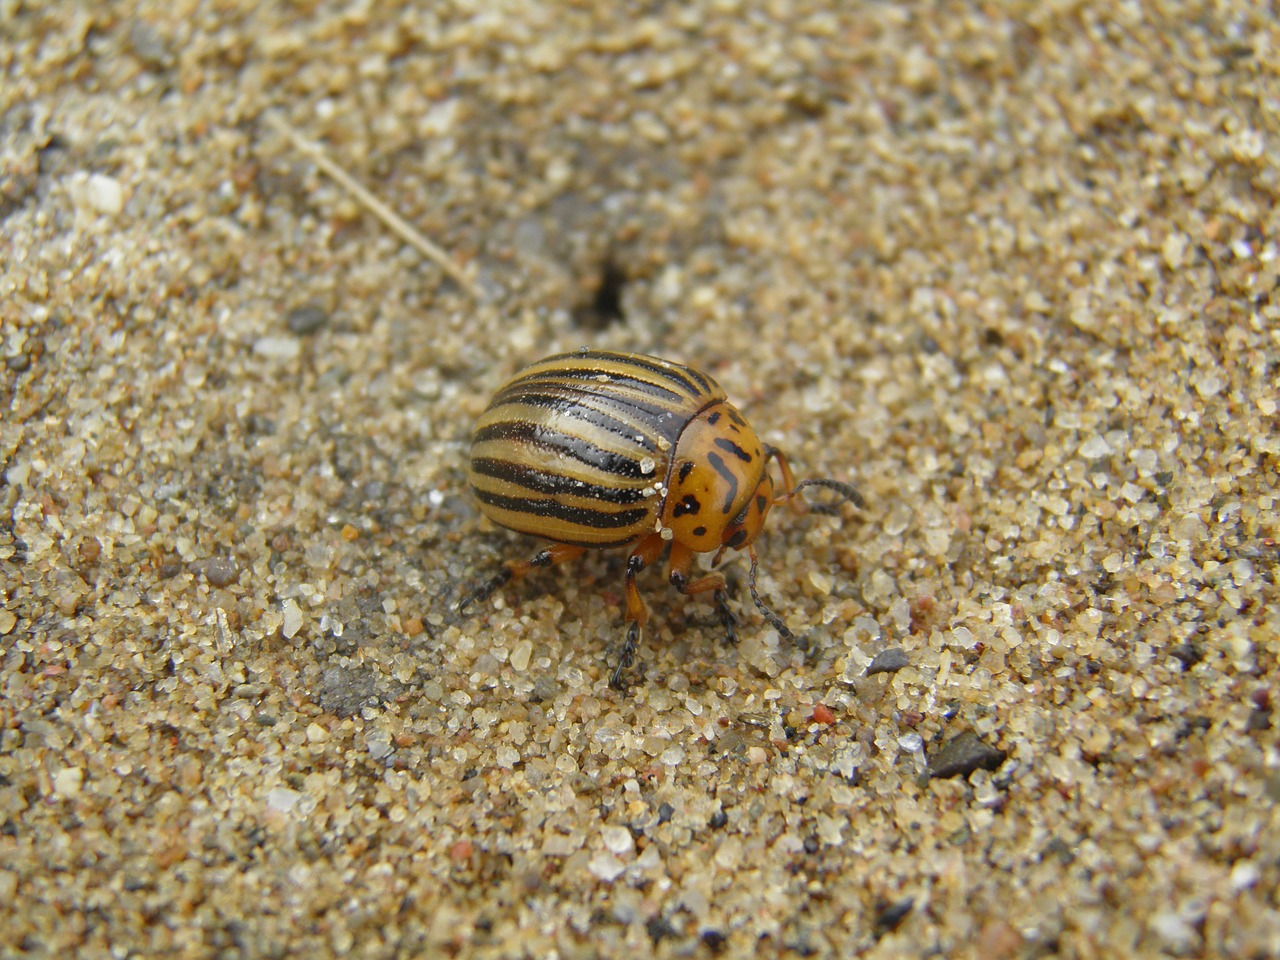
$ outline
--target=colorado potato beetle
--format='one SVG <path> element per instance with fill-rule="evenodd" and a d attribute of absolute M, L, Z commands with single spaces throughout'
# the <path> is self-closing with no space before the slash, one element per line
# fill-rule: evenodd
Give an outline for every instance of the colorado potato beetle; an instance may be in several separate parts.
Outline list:
<path fill-rule="evenodd" d="M 636 575 L 670 547 L 667 577 L 683 595 L 710 594 L 731 640 L 736 639 L 736 618 L 729 606 L 724 575 L 717 572 L 690 578 L 693 554 L 716 551 L 712 566 L 718 565 L 726 549 L 747 549 L 751 562 L 748 582 L 752 599 L 766 621 L 789 641 L 793 636 L 781 618 L 764 603 L 756 589 L 757 558 L 754 543 L 772 506 L 789 502 L 799 514 L 808 509 L 831 514 L 844 501 L 863 506 L 861 495 L 848 484 L 824 478 L 796 483 L 787 459 L 775 448 L 762 443 L 713 377 L 653 356 L 585 350 L 548 357 L 521 370 L 497 391 L 476 424 L 470 455 L 469 481 L 485 515 L 501 526 L 553 542 L 527 561 L 507 561 L 496 575 L 472 589 L 459 601 L 459 610 L 492 594 L 508 581 L 579 556 L 587 549 L 631 547 L 625 574 L 627 635 L 610 684 L 617 688 L 631 664 L 649 613 L 635 585 Z M 814 484 L 841 494 L 835 503 L 810 507 L 797 495 Z M 777 495 L 769 461 L 778 463 L 784 491 Z"/>

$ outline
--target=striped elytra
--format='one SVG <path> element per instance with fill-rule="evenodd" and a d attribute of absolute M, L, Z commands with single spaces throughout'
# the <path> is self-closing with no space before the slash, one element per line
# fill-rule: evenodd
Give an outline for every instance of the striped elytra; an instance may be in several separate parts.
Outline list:
<path fill-rule="evenodd" d="M 470 482 L 486 516 L 505 527 L 561 543 L 594 547 L 623 546 L 657 529 L 671 455 L 688 423 L 708 406 L 726 397 L 715 380 L 684 367 L 651 358 L 599 352 L 581 352 L 551 357 L 526 368 L 498 390 L 477 423 L 471 451 Z"/>
<path fill-rule="evenodd" d="M 549 357 L 524 368 L 498 390 L 476 424 L 470 456 L 470 483 L 485 515 L 502 526 L 553 542 L 528 561 L 507 561 L 499 573 L 464 596 L 459 608 L 487 596 L 513 577 L 578 556 L 587 548 L 632 547 L 625 578 L 628 632 L 612 683 L 617 687 L 632 658 L 648 613 L 635 586 L 635 575 L 669 548 L 668 580 L 684 594 L 710 593 L 732 638 L 736 619 L 728 606 L 724 577 L 716 572 L 690 580 L 693 554 L 728 549 L 748 549 L 752 562 L 750 588 L 758 609 L 785 638 L 791 633 L 755 592 L 755 540 L 772 505 L 790 501 L 802 513 L 801 487 L 814 483 L 836 489 L 845 500 L 861 500 L 852 488 L 836 481 L 809 481 L 797 487 L 785 457 L 761 441 L 713 378 L 688 367 L 651 356 L 585 350 Z M 776 459 L 785 485 L 777 497 L 768 464 Z"/>

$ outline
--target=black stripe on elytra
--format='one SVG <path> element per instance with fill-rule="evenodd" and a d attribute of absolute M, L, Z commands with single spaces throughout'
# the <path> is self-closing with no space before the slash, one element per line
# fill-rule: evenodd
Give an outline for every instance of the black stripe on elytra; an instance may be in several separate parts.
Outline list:
<path fill-rule="evenodd" d="M 713 392 L 713 382 L 695 369 L 688 367 L 682 369 L 707 392 Z"/>
<path fill-rule="evenodd" d="M 548 393 L 542 394 L 523 393 L 509 398 L 498 397 L 490 407 L 492 411 L 501 411 L 501 407 L 507 403 L 517 403 L 533 407 L 557 411 L 566 418 L 579 421 L 587 427 L 597 429 L 622 439 L 629 445 L 635 445 L 651 452 L 657 449 L 655 440 L 646 434 L 644 430 L 613 415 L 605 410 L 582 403 L 583 397 L 565 396 Z M 558 431 L 563 436 L 576 436 L 586 442 L 590 442 L 590 429 L 571 434 Z M 625 409 L 625 405 L 603 403 L 599 406 L 611 406 L 617 410 Z M 512 413 L 513 419 L 518 418 L 519 413 Z"/>
<path fill-rule="evenodd" d="M 736 476 L 721 457 L 716 452 L 708 452 L 706 460 L 729 485 L 724 506 L 721 511 L 727 515 L 731 509 L 737 494 L 738 480 Z"/>
<path fill-rule="evenodd" d="M 570 386 L 542 385 L 535 391 L 526 386 L 519 391 L 502 391 L 494 397 L 489 409 L 497 409 L 506 404 L 515 403 L 555 410 L 567 416 L 586 421 L 619 436 L 630 438 L 653 427 L 660 427 L 663 435 L 672 440 L 687 420 L 684 416 L 679 417 L 668 407 L 631 398 L 604 394 L 589 394 Z M 619 416 L 633 415 L 644 421 L 644 426 L 638 427 L 626 422 Z M 650 450 L 654 449 L 652 441 L 645 437 L 644 441 Z"/>
<path fill-rule="evenodd" d="M 678 472 L 678 480 L 683 483 L 695 466 L 693 461 L 685 460 L 681 465 Z"/>
<path fill-rule="evenodd" d="M 752 462 L 753 456 L 735 443 L 723 437 L 715 438 L 714 445 L 731 454 L 744 462 L 748 463 Z"/>
<path fill-rule="evenodd" d="M 560 503 L 554 500 L 506 496 L 476 489 L 475 494 L 483 503 L 517 513 L 559 520 L 581 526 L 596 529 L 616 529 L 635 525 L 645 519 L 649 512 L 643 508 L 615 511 L 599 511 Z"/>
<path fill-rule="evenodd" d="M 574 355 L 586 360 L 596 359 L 631 365 L 677 384 L 684 391 L 695 396 L 708 392 L 711 388 L 705 377 L 689 368 L 678 366 L 664 366 L 647 357 L 615 354 L 604 352 L 588 352 L 584 354 Z"/>
<path fill-rule="evenodd" d="M 553 453 L 568 456 L 588 466 L 596 468 L 612 476 L 635 480 L 644 479 L 651 475 L 643 473 L 638 460 L 610 451 L 604 450 L 577 436 L 570 436 L 521 419 L 513 419 L 488 425 L 476 431 L 473 439 L 476 444 L 494 441 L 522 444 Z"/>
<path fill-rule="evenodd" d="M 554 385 L 559 381 L 581 382 L 585 392 L 594 394 L 607 392 L 616 388 L 631 389 L 666 405 L 684 405 L 690 398 L 688 392 L 677 392 L 643 377 L 591 368 L 557 369 L 553 368 L 536 372 L 511 382 L 502 389 L 504 393 L 518 387 L 528 387 L 534 385 Z M 601 380 L 602 375 L 609 379 Z"/>
<path fill-rule="evenodd" d="M 569 495 L 620 505 L 637 503 L 645 499 L 642 489 L 604 486 L 519 464 L 508 460 L 481 457 L 471 459 L 471 468 L 475 473 L 519 486 L 533 492 L 552 496 Z"/>

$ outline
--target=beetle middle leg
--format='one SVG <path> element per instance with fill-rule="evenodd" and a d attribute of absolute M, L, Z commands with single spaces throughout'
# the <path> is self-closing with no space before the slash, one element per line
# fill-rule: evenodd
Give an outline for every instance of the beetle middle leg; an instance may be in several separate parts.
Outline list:
<path fill-rule="evenodd" d="M 668 578 L 670 583 L 684 595 L 689 596 L 701 593 L 711 592 L 722 625 L 726 632 L 728 641 L 732 644 L 737 642 L 736 626 L 738 621 L 729 604 L 725 577 L 720 572 L 714 572 L 692 580 L 689 579 L 693 555 L 692 550 L 681 544 L 674 544 L 671 551 L 668 567 Z"/>
<path fill-rule="evenodd" d="M 660 535 L 654 534 L 647 537 L 638 544 L 628 558 L 624 580 L 626 596 L 626 611 L 625 618 L 628 623 L 626 638 L 610 681 L 610 687 L 619 690 L 623 688 L 622 674 L 634 664 L 634 655 L 639 643 L 640 631 L 648 622 L 648 611 L 635 584 L 635 577 L 640 571 L 654 562 L 661 554 L 667 543 Z"/>
<path fill-rule="evenodd" d="M 497 574 L 472 588 L 457 604 L 457 609 L 460 613 L 473 602 L 485 600 L 504 585 L 514 579 L 522 578 L 535 569 L 550 567 L 577 557 L 586 551 L 586 547 L 563 544 L 554 544 L 536 554 L 527 561 L 505 561 Z"/>

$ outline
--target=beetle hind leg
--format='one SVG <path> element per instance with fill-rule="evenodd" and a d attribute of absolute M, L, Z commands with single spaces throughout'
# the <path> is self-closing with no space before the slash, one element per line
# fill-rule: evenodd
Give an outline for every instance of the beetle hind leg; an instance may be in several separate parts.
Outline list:
<path fill-rule="evenodd" d="M 636 620 L 629 623 L 626 638 L 618 656 L 614 671 L 611 675 L 609 686 L 613 689 L 621 691 L 625 689 L 624 673 L 634 664 L 635 652 L 639 645 L 640 625 Z"/>
<path fill-rule="evenodd" d="M 721 588 L 714 591 L 713 596 L 721 624 L 725 631 L 727 643 L 736 645 L 738 639 L 736 630 L 739 619 L 730 606 L 726 589 Z"/>
<path fill-rule="evenodd" d="M 641 630 L 648 622 L 648 611 L 635 584 L 636 575 L 656 560 L 667 544 L 660 536 L 655 534 L 647 537 L 638 544 L 628 558 L 624 580 L 626 596 L 626 611 L 625 618 L 628 623 L 626 638 L 619 654 L 617 664 L 611 676 L 610 687 L 619 690 L 624 689 L 623 675 L 634 663 L 635 653 L 639 644 Z"/>
<path fill-rule="evenodd" d="M 736 630 L 738 619 L 729 604 L 726 580 L 723 574 L 716 572 L 691 580 L 689 576 L 693 554 L 687 547 L 678 544 L 673 546 L 669 563 L 668 579 L 672 585 L 684 595 L 689 596 L 710 592 L 721 623 L 726 632 L 728 641 L 732 644 L 737 642 Z"/>
<path fill-rule="evenodd" d="M 586 547 L 564 544 L 554 544 L 525 561 L 505 561 L 499 571 L 487 580 L 476 585 L 463 596 L 458 603 L 456 609 L 461 613 L 469 605 L 486 599 L 503 586 L 514 579 L 520 579 L 536 569 L 550 567 L 577 557 L 585 551 Z"/>

